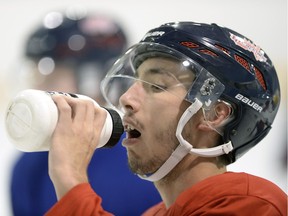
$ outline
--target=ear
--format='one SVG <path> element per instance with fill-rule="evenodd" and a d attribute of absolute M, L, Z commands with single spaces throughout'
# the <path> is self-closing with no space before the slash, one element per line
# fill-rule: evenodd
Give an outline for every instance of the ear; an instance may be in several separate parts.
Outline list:
<path fill-rule="evenodd" d="M 199 128 L 200 130 L 209 131 L 217 129 L 225 124 L 231 115 L 232 113 L 232 109 L 231 105 L 227 104 L 223 102 L 219 102 L 213 106 L 210 110 L 203 110 L 203 116 L 202 120 L 199 125 Z"/>

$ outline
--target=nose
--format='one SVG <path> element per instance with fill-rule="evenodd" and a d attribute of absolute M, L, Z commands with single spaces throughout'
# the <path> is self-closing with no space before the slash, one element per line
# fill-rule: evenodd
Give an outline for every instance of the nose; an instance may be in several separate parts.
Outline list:
<path fill-rule="evenodd" d="M 139 82 L 135 82 L 119 99 L 120 105 L 124 110 L 126 112 L 137 112 L 139 109 L 141 105 L 141 101 L 145 100 L 144 99 L 143 88 L 141 82 L 137 81 Z"/>

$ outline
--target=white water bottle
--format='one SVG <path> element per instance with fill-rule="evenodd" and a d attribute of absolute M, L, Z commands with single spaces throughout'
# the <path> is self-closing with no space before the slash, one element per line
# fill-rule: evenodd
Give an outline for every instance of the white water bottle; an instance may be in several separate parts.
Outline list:
<path fill-rule="evenodd" d="M 52 94 L 63 94 L 81 99 L 81 98 L 92 99 L 86 96 L 59 92 L 47 92 L 39 90 L 28 89 L 18 93 L 15 98 L 12 99 L 9 104 L 6 112 L 5 123 L 6 130 L 9 140 L 21 151 L 27 152 L 48 151 L 50 147 L 51 137 L 56 126 L 58 118 L 58 112 L 57 107 L 51 97 Z M 117 144 L 123 132 L 123 128 L 121 119 L 118 113 L 114 110 L 105 108 L 107 112 L 106 120 L 101 132 L 100 141 L 97 148 L 104 147 L 111 147 Z M 98 103 L 93 100 L 96 106 L 99 106 Z"/>

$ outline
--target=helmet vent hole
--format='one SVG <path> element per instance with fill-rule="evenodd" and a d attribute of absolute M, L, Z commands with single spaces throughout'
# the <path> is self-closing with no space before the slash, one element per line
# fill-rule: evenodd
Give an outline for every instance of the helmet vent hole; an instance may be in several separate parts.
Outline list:
<path fill-rule="evenodd" d="M 250 67 L 248 61 L 238 55 L 234 55 L 235 60 L 240 64 L 247 70 L 250 72 Z"/>
<path fill-rule="evenodd" d="M 225 54 L 230 55 L 230 54 L 229 50 L 217 44 L 215 44 L 215 47 L 224 52 Z"/>
<path fill-rule="evenodd" d="M 207 49 L 200 49 L 199 51 L 202 53 L 215 57 L 217 57 L 219 56 L 215 53 Z"/>
<path fill-rule="evenodd" d="M 197 48 L 200 46 L 198 44 L 188 41 L 184 41 L 180 43 L 182 45 L 189 48 Z"/>
<path fill-rule="evenodd" d="M 263 89 L 267 90 L 267 87 L 263 76 L 259 69 L 255 67 L 255 69 L 254 67 L 256 77 L 260 84 L 263 88 Z"/>

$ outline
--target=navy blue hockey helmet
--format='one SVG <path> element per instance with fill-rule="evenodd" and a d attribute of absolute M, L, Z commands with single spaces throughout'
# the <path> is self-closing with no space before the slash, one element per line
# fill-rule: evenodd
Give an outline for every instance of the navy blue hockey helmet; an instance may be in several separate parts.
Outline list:
<path fill-rule="evenodd" d="M 81 10 L 79 9 L 72 11 L 68 9 L 63 12 L 56 11 L 50 12 L 44 16 L 42 24 L 39 26 L 29 35 L 25 45 L 25 60 L 22 69 L 25 80 L 33 81 L 33 85 L 41 84 L 45 79 L 49 79 L 48 76 L 56 71 L 58 74 L 53 74 L 57 77 L 60 71 L 68 71 L 76 80 L 77 89 L 78 93 L 93 97 L 97 97 L 98 101 L 101 97 L 100 88 L 100 82 L 105 76 L 107 71 L 118 57 L 124 52 L 127 47 L 127 37 L 123 28 L 114 17 L 99 13 L 88 13 L 87 10 Z"/>
<path fill-rule="evenodd" d="M 173 56 L 179 59 L 185 59 L 189 62 L 188 65 L 193 65 L 193 71 L 206 71 L 200 88 L 195 88 L 195 84 L 188 90 L 186 99 L 191 102 L 198 97 L 205 98 L 208 94 L 208 101 L 215 100 L 221 100 L 230 104 L 233 108 L 234 119 L 226 125 L 222 134 L 224 143 L 232 142 L 233 149 L 228 155 L 230 164 L 258 143 L 268 134 L 277 112 L 280 102 L 280 90 L 278 78 L 274 67 L 271 61 L 265 52 L 251 41 L 242 35 L 228 28 L 222 27 L 216 24 L 208 24 L 189 22 L 178 22 L 165 24 L 148 32 L 140 42 L 127 51 L 126 56 L 130 55 L 129 60 L 122 60 L 125 56 L 120 59 L 115 64 L 102 83 L 102 90 L 106 99 L 112 101 L 108 91 L 111 87 L 111 77 L 127 76 L 129 76 L 128 62 L 135 62 L 133 68 L 129 71 L 136 71 L 139 64 L 148 57 L 146 56 Z M 215 90 L 215 98 L 209 98 L 210 92 Z M 199 94 L 203 87 L 208 88 L 208 92 Z M 216 80 L 219 84 L 216 90 Z"/>
<path fill-rule="evenodd" d="M 32 59 L 37 62 L 44 58 L 50 58 L 55 64 L 63 62 L 66 64 L 73 64 L 76 66 L 85 62 L 96 62 L 100 64 L 105 64 L 112 60 L 112 64 L 126 48 L 127 44 L 127 38 L 121 26 L 111 17 L 101 14 L 84 14 L 74 13 L 50 12 L 44 17 L 42 25 L 35 30 L 28 38 L 26 43 L 25 54 L 29 59 Z"/>

